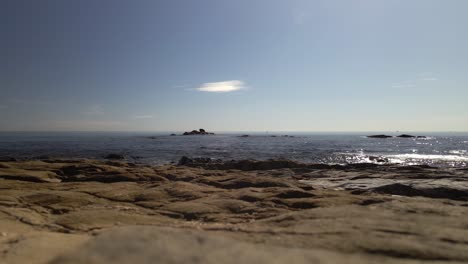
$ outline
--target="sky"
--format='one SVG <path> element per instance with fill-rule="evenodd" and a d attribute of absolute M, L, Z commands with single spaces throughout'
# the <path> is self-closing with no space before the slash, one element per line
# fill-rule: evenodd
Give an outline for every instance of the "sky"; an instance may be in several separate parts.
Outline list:
<path fill-rule="evenodd" d="M 166 0 L 79 0 L 0 0 L 0 131 L 187 131 L 200 128 L 213 131 L 468 131 L 468 0 L 326 0 L 322 1 L 304 0 Z"/>

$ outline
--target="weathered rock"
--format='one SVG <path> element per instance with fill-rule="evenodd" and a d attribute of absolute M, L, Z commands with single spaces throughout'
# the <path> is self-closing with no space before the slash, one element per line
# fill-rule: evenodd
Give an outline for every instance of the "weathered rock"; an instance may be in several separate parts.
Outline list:
<path fill-rule="evenodd" d="M 1 156 L 0 158 L 0 162 L 13 162 L 18 161 L 16 158 L 5 156 Z"/>
<path fill-rule="evenodd" d="M 434 198 L 443 198 L 457 200 L 468 201 L 468 189 L 463 189 L 451 188 L 440 186 L 415 186 L 407 185 L 399 183 L 395 183 L 386 185 L 371 189 L 370 191 L 380 193 L 390 194 L 394 195 L 411 196 L 420 196 Z"/>
<path fill-rule="evenodd" d="M 143 227 L 127 227 L 104 232 L 80 248 L 76 252 L 58 257 L 51 264 L 83 263 L 90 264 L 113 263 L 117 264 L 132 263 L 165 263 L 169 264 L 181 263 L 192 264 L 196 263 L 217 264 L 221 263 L 230 264 L 245 263 L 250 264 L 309 263 L 368 263 L 372 258 L 366 260 L 350 254 L 338 254 L 330 251 L 317 249 L 308 250 L 274 246 L 265 246 L 244 242 L 225 236 L 217 236 L 208 232 L 187 230 L 182 230 L 171 228 Z"/>
<path fill-rule="evenodd" d="M 190 132 L 184 132 L 183 135 L 214 135 L 214 133 L 208 132 L 207 132 L 203 129 L 199 129 L 201 130 L 193 130 Z"/>
<path fill-rule="evenodd" d="M 381 139 L 387 138 L 391 138 L 392 136 L 381 134 L 377 135 L 370 135 L 366 137 L 371 138 L 383 138 Z"/>
<path fill-rule="evenodd" d="M 223 162 L 218 160 L 185 158 L 183 163 L 199 165 L 195 166 L 148 166 L 117 161 L 63 160 L 2 162 L 0 168 L 0 263 L 168 263 L 409 263 L 468 263 L 468 198 L 467 171 L 462 169 L 366 164 L 347 165 L 305 164 L 288 161 L 239 161 Z"/>
<path fill-rule="evenodd" d="M 112 153 L 107 155 L 106 154 L 105 159 L 107 159 L 121 160 L 125 159 L 125 156 L 121 154 Z"/>
<path fill-rule="evenodd" d="M 402 138 L 415 138 L 416 136 L 405 134 L 400 134 L 402 135 L 398 135 L 397 137 Z"/>
<path fill-rule="evenodd" d="M 376 162 L 383 163 L 389 162 L 389 159 L 385 157 L 371 156 L 369 156 L 369 160 L 372 161 Z"/>
<path fill-rule="evenodd" d="M 248 160 L 243 160 L 237 161 L 233 160 L 224 162 L 224 161 L 218 159 L 202 158 L 197 158 L 191 159 L 185 156 L 181 158 L 178 164 L 179 165 L 194 167 L 202 167 L 208 169 L 220 169 L 224 170 L 233 169 L 246 171 L 261 170 L 268 170 L 288 168 L 300 168 L 307 167 L 308 165 L 289 160 L 268 160 L 264 161 Z"/>

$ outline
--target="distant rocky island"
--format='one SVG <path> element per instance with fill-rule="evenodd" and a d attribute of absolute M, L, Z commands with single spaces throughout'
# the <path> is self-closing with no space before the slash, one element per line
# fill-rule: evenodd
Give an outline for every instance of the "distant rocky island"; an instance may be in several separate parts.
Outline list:
<path fill-rule="evenodd" d="M 366 137 L 371 138 L 383 138 L 383 139 L 387 138 L 391 138 L 395 137 L 400 138 L 426 138 L 426 136 L 417 136 L 406 134 L 402 134 L 397 136 L 393 136 L 382 134 L 379 134 L 375 135 L 370 135 Z"/>
<path fill-rule="evenodd" d="M 214 135 L 214 133 L 204 131 L 206 130 L 201 128 L 198 130 L 193 130 L 190 132 L 184 132 L 183 135 Z"/>

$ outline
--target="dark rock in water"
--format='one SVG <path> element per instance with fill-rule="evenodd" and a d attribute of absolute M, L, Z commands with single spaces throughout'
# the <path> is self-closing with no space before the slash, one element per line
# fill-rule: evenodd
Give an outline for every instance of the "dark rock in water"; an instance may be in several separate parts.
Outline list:
<path fill-rule="evenodd" d="M 176 136 L 176 134 L 170 134 L 170 136 Z"/>
<path fill-rule="evenodd" d="M 246 171 L 267 170 L 286 169 L 284 168 L 295 169 L 340 169 L 338 170 L 349 168 L 355 169 L 356 168 L 373 168 L 381 165 L 371 163 L 349 164 L 345 166 L 341 165 L 317 164 L 307 164 L 285 159 L 272 159 L 260 161 L 256 160 L 236 160 L 224 161 L 220 159 L 202 158 L 191 158 L 184 156 L 179 160 L 178 165 L 182 166 L 195 167 L 207 169 L 222 170 L 239 170 Z"/>
<path fill-rule="evenodd" d="M 185 156 L 184 156 L 179 160 L 178 165 L 182 166 L 186 166 L 197 167 L 208 164 L 217 164 L 222 163 L 222 160 L 218 160 L 209 158 L 189 158 Z"/>
<path fill-rule="evenodd" d="M 378 135 L 374 135 L 366 136 L 369 138 L 391 138 L 392 136 L 380 134 Z"/>
<path fill-rule="evenodd" d="M 178 165 L 179 165 L 183 166 L 188 165 L 193 163 L 193 160 L 185 156 L 184 156 L 179 160 Z"/>
<path fill-rule="evenodd" d="M 109 155 L 105 156 L 105 159 L 108 159 L 121 160 L 125 159 L 125 156 L 121 154 L 117 154 L 113 153 L 111 154 L 107 154 Z"/>
<path fill-rule="evenodd" d="M 294 161 L 288 160 L 268 160 L 264 161 L 248 160 L 242 160 L 238 161 L 234 160 L 228 161 L 225 162 L 219 159 L 201 158 L 194 158 L 192 159 L 185 156 L 180 159 L 178 165 L 194 167 L 202 167 L 208 169 L 234 169 L 246 171 L 261 170 L 269 170 L 287 168 L 303 168 L 308 166 L 307 164 L 299 163 Z"/>
<path fill-rule="evenodd" d="M 249 135 L 243 135 L 239 136 L 244 138 L 246 137 L 249 137 Z"/>
<path fill-rule="evenodd" d="M 369 160 L 372 161 L 381 163 L 385 163 L 389 162 L 388 158 L 375 156 L 369 156 Z"/>
<path fill-rule="evenodd" d="M 468 198 L 468 190 L 450 188 L 446 187 L 416 187 L 399 183 L 394 183 L 370 189 L 372 192 L 390 194 L 394 195 L 409 196 L 420 196 L 434 198 L 441 198 L 466 201 Z"/>
<path fill-rule="evenodd" d="M 418 136 L 415 138 L 423 138 L 424 139 L 428 137 L 424 136 Z"/>
<path fill-rule="evenodd" d="M 207 132 L 203 129 L 202 128 L 198 130 L 193 130 L 190 132 L 184 132 L 183 135 L 214 135 L 214 133 L 208 132 Z"/>
<path fill-rule="evenodd" d="M 416 136 L 405 134 L 403 134 L 396 137 L 403 138 L 415 138 Z"/>
<path fill-rule="evenodd" d="M 18 161 L 17 159 L 12 157 L 4 156 L 5 157 L 0 157 L 0 162 L 14 162 Z"/>

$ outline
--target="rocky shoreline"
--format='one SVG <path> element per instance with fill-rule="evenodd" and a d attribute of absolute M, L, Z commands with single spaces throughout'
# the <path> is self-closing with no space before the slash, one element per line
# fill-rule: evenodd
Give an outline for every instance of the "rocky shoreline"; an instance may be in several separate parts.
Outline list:
<path fill-rule="evenodd" d="M 152 166 L 130 163 L 118 160 L 30 160 L 26 161 L 0 160 L 0 263 L 286 263 L 422 263 L 467 263 L 468 256 L 468 168 L 434 168 L 426 166 L 406 166 L 363 164 L 348 165 L 304 164 L 286 160 L 254 161 L 225 161 L 184 157 L 177 165 Z"/>

